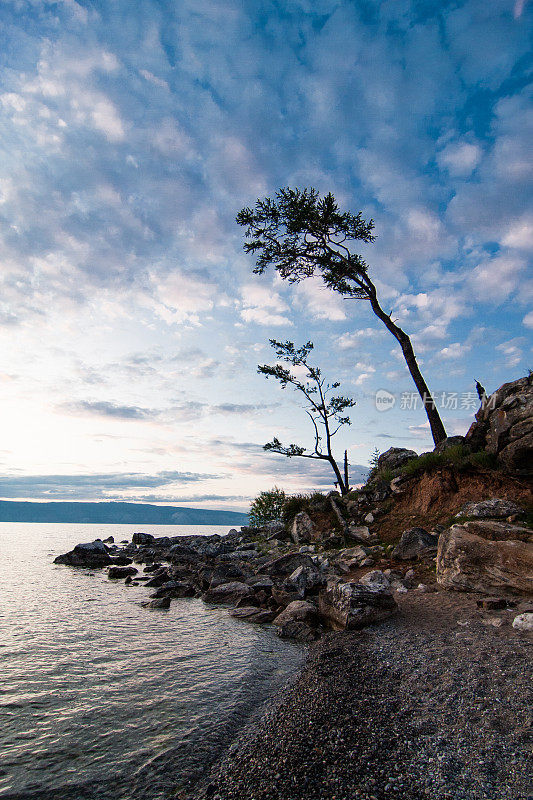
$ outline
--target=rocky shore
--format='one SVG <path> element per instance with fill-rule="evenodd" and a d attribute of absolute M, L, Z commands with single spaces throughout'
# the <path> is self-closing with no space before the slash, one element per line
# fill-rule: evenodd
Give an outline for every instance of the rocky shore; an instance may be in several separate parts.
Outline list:
<path fill-rule="evenodd" d="M 249 735 L 235 743 L 202 786 L 180 794 L 179 798 L 225 800 L 245 798 L 256 800 L 390 800 L 531 800 L 531 636 L 512 629 L 513 610 L 496 612 L 476 607 L 481 597 L 440 591 L 424 595 L 410 592 L 399 599 L 400 612 L 380 625 L 360 630 L 327 635 L 311 648 L 307 664 L 297 682 Z"/>
<path fill-rule="evenodd" d="M 146 612 L 164 610 L 182 597 L 200 597 L 207 603 L 225 604 L 232 616 L 246 624 L 273 624 L 280 636 L 311 644 L 308 662 L 301 677 L 251 734 L 235 744 L 204 785 L 178 795 L 183 798 L 317 800 L 382 800 L 394 797 L 439 800 L 532 800 L 533 787 L 528 786 L 528 759 L 531 749 L 530 649 L 533 637 L 533 555 L 531 459 L 533 452 L 533 389 L 531 376 L 503 386 L 480 412 L 466 437 L 454 437 L 423 456 L 402 448 L 392 448 L 381 455 L 366 485 L 342 497 L 336 492 L 292 499 L 287 516 L 259 527 L 231 530 L 227 536 L 156 537 L 140 531 L 119 547 L 111 539 L 79 545 L 54 561 L 75 567 L 106 568 L 109 579 L 147 587 Z"/>

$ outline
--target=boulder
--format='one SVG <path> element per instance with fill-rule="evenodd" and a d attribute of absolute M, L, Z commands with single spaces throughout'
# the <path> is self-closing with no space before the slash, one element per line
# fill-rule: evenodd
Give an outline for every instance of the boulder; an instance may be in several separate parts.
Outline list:
<path fill-rule="evenodd" d="M 303 511 L 296 514 L 291 527 L 291 539 L 297 544 L 301 542 L 308 542 L 312 540 L 315 527 L 314 523 L 306 512 Z"/>
<path fill-rule="evenodd" d="M 465 446 L 465 437 L 458 435 L 456 436 L 451 436 L 447 437 L 439 442 L 434 448 L 433 452 L 439 454 L 443 453 L 452 447 Z"/>
<path fill-rule="evenodd" d="M 150 545 L 154 541 L 155 537 L 151 534 L 140 532 L 134 532 L 132 539 L 132 543 L 136 545 Z"/>
<path fill-rule="evenodd" d="M 516 515 L 523 515 L 523 510 L 514 502 L 498 498 L 491 499 L 478 502 L 470 502 L 464 505 L 460 512 L 455 516 L 458 518 L 464 517 L 485 518 L 504 518 Z"/>
<path fill-rule="evenodd" d="M 158 587 L 166 583 L 172 579 L 170 574 L 167 568 L 162 568 L 157 572 L 156 572 L 152 578 L 147 581 L 145 585 L 148 587 Z"/>
<path fill-rule="evenodd" d="M 260 556 L 260 552 L 254 549 L 246 549 L 246 550 L 223 553 L 218 556 L 219 561 L 233 563 L 240 560 L 249 560 L 254 559 Z"/>
<path fill-rule="evenodd" d="M 103 540 L 105 542 L 103 543 L 113 544 L 114 542 L 114 537 L 112 536 L 110 536 Z"/>
<path fill-rule="evenodd" d="M 57 556 L 53 563 L 79 567 L 94 568 L 107 566 L 113 563 L 114 559 L 110 556 L 107 548 L 101 540 L 97 539 L 94 542 L 77 544 L 71 552 Z"/>
<path fill-rule="evenodd" d="M 288 592 L 283 589 L 273 586 L 271 591 L 272 597 L 276 604 L 284 608 L 288 606 L 292 602 L 301 600 L 300 595 L 296 591 Z"/>
<path fill-rule="evenodd" d="M 150 596 L 153 598 L 160 598 L 162 597 L 175 598 L 194 597 L 196 594 L 196 590 L 193 584 L 186 581 L 169 581 L 161 586 Z"/>
<path fill-rule="evenodd" d="M 244 580 L 249 586 L 253 587 L 254 592 L 258 592 L 262 591 L 268 594 L 272 592 L 273 585 L 273 581 L 269 577 L 261 575 L 257 575 Z"/>
<path fill-rule="evenodd" d="M 393 551 L 392 556 L 400 560 L 414 560 L 423 557 L 435 555 L 437 551 L 438 541 L 438 536 L 430 533 L 425 529 L 418 527 L 414 527 L 403 532 L 400 541 Z"/>
<path fill-rule="evenodd" d="M 282 626 L 287 623 L 292 622 L 301 622 L 310 625 L 316 625 L 318 621 L 317 610 L 316 606 L 306 601 L 300 600 L 291 602 L 273 621 L 273 625 Z"/>
<path fill-rule="evenodd" d="M 240 581 L 245 582 L 246 576 L 241 568 L 235 564 L 229 563 L 222 563 L 224 564 L 219 564 L 211 571 L 205 569 L 202 573 L 202 578 L 207 581 L 209 588 L 214 588 L 219 585 L 233 581 Z"/>
<path fill-rule="evenodd" d="M 483 450 L 496 456 L 500 465 L 511 471 L 530 471 L 533 460 L 533 378 L 532 375 L 504 384 L 488 398 L 477 413 L 476 418 L 466 435 L 465 440 L 474 450 Z"/>
<path fill-rule="evenodd" d="M 302 599 L 308 594 L 321 588 L 325 583 L 322 573 L 315 568 L 300 566 L 284 581 L 283 588 L 289 592 L 294 591 L 298 593 Z"/>
<path fill-rule="evenodd" d="M 513 628 L 519 630 L 527 632 L 533 631 L 533 613 L 522 613 L 514 618 L 512 625 Z"/>
<path fill-rule="evenodd" d="M 163 597 L 161 598 L 155 599 L 141 603 L 142 606 L 147 608 L 154 609 L 168 609 L 170 606 L 170 597 Z"/>
<path fill-rule="evenodd" d="M 108 569 L 108 578 L 113 579 L 127 578 L 128 576 L 132 576 L 138 574 L 138 569 L 134 567 L 130 566 L 110 566 Z"/>
<path fill-rule="evenodd" d="M 404 448 L 398 448 L 392 447 L 379 456 L 377 465 L 378 471 L 385 470 L 390 470 L 395 471 L 411 460 L 418 457 L 418 455 L 415 451 Z"/>
<path fill-rule="evenodd" d="M 396 611 L 397 605 L 390 590 L 379 586 L 369 586 L 356 582 L 331 584 L 319 593 L 319 610 L 320 616 L 337 629 L 354 629 L 382 621 Z"/>
<path fill-rule="evenodd" d="M 533 595 L 533 543 L 515 540 L 493 541 L 480 537 L 470 531 L 471 522 L 460 525 L 454 525 L 440 536 L 437 560 L 437 582 L 445 588 L 467 591 L 475 591 L 491 595 L 505 593 Z"/>
<path fill-rule="evenodd" d="M 311 557 L 307 554 L 295 553 L 288 553 L 264 564 L 258 569 L 258 573 L 261 573 L 269 575 L 286 577 L 292 574 L 294 570 L 301 566 L 312 568 L 315 566 Z"/>
<path fill-rule="evenodd" d="M 498 520 L 479 519 L 462 523 L 469 532 L 486 539 L 494 541 L 513 540 L 529 542 L 527 541 L 533 541 L 533 530 L 518 523 L 510 523 L 506 521 Z"/>
<path fill-rule="evenodd" d="M 311 627 L 304 622 L 296 621 L 290 621 L 285 623 L 277 628 L 277 633 L 280 638 L 291 639 L 306 643 L 311 643 L 320 637 L 320 633 L 316 627 Z"/>
<path fill-rule="evenodd" d="M 372 538 L 369 530 L 367 526 L 360 526 L 350 523 L 347 527 L 345 531 L 345 536 L 352 541 L 360 543 L 367 544 Z"/>
<path fill-rule="evenodd" d="M 374 570 L 367 573 L 360 578 L 359 582 L 366 586 L 383 588 L 384 589 L 390 589 L 391 583 L 385 574 L 380 570 Z"/>
<path fill-rule="evenodd" d="M 202 599 L 207 602 L 214 603 L 221 603 L 234 604 L 243 597 L 247 597 L 254 594 L 253 589 L 245 583 L 238 581 L 227 582 L 210 589 L 202 595 Z"/>
<path fill-rule="evenodd" d="M 276 612 L 259 608 L 254 606 L 241 606 L 241 607 L 230 609 L 229 613 L 232 617 L 260 624 L 268 623 L 272 622 L 276 615 Z"/>

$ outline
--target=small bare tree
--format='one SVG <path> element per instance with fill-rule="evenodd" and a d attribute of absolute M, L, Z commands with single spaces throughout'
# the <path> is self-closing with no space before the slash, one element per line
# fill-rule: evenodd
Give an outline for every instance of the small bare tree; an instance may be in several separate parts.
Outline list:
<path fill-rule="evenodd" d="M 333 469 L 342 496 L 349 492 L 348 460 L 346 450 L 344 456 L 344 475 L 340 470 L 332 451 L 332 439 L 343 426 L 351 424 L 350 418 L 343 412 L 357 405 L 354 400 L 343 396 L 333 396 L 332 392 L 340 386 L 340 382 L 327 383 L 318 367 L 311 366 L 308 362 L 308 356 L 314 346 L 311 341 L 298 348 L 291 341 L 281 342 L 271 338 L 270 343 L 279 359 L 297 368 L 304 368 L 306 377 L 302 380 L 281 364 L 258 366 L 258 373 L 277 379 L 284 390 L 289 384 L 304 396 L 306 403 L 304 409 L 311 420 L 314 430 L 314 448 L 310 451 L 298 444 L 282 445 L 278 438 L 274 437 L 271 442 L 264 445 L 265 450 L 285 455 L 287 458 L 298 457 L 328 461 Z"/>

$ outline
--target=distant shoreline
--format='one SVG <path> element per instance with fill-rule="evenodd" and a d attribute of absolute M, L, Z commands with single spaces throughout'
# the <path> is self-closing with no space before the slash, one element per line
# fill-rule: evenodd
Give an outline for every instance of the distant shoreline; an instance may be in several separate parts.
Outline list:
<path fill-rule="evenodd" d="M 248 523 L 248 515 L 243 512 L 175 506 L 160 506 L 151 504 L 119 502 L 31 501 L 0 501 L 0 522 L 49 523 L 102 524 L 163 525 L 227 525 L 231 527 L 239 527 Z"/>

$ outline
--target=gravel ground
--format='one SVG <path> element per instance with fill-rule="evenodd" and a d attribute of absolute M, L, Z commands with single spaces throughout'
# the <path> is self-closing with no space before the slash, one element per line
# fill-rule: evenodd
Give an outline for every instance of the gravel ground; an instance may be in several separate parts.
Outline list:
<path fill-rule="evenodd" d="M 531 777 L 531 721 L 532 697 L 530 676 L 531 634 L 518 633 L 510 626 L 516 612 L 484 612 L 476 610 L 476 596 L 444 592 L 423 594 L 413 591 L 399 599 L 401 612 L 383 624 L 360 632 L 331 633 L 311 649 L 301 676 L 251 730 L 235 743 L 202 786 L 179 797 L 252 800 L 381 800 L 400 797 L 404 800 L 533 800 Z M 487 622 L 500 617 L 504 623 L 498 628 Z"/>

